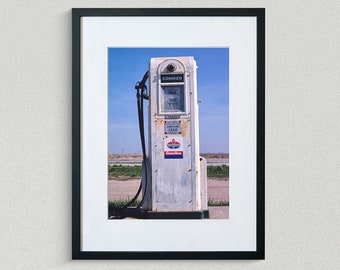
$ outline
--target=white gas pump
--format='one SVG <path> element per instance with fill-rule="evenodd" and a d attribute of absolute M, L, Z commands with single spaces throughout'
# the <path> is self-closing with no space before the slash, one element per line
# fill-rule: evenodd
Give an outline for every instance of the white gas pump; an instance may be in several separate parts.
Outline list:
<path fill-rule="evenodd" d="M 143 168 L 141 189 L 143 194 L 143 198 L 138 208 L 140 212 L 133 212 L 135 217 L 148 218 L 201 218 L 208 217 L 207 198 L 207 186 L 206 163 L 199 155 L 198 103 L 197 96 L 196 62 L 193 57 L 165 57 L 161 58 L 151 58 L 148 72 L 144 75 L 143 80 L 136 85 L 138 102 L 141 137 L 143 152 Z M 148 122 L 148 155 L 145 154 L 144 125 L 142 123 L 143 99 L 149 99 Z M 149 89 L 147 94 L 145 83 L 148 76 L 149 80 Z"/>
<path fill-rule="evenodd" d="M 151 202 L 151 206 L 150 210 L 157 212 L 176 211 L 202 211 L 202 196 L 206 191 L 206 187 L 202 186 L 200 165 L 199 150 L 198 108 L 196 74 L 196 62 L 193 57 L 172 57 L 170 58 L 152 58 L 150 62 L 149 77 L 149 155 L 151 167 L 151 181 L 152 185 Z"/>

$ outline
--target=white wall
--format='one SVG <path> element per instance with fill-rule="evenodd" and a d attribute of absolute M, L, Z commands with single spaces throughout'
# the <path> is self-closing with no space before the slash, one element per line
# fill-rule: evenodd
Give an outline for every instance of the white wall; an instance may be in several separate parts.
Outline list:
<path fill-rule="evenodd" d="M 339 213 L 340 199 L 340 129 L 339 125 L 340 109 L 340 59 L 339 55 L 340 35 L 339 17 L 340 5 L 337 1 L 247 1 L 172 1 L 169 6 L 153 1 L 68 1 L 38 0 L 32 1 L 2 0 L 0 4 L 0 216 L 0 263 L 2 269 L 159 269 L 235 269 L 340 269 L 340 217 Z M 71 7 L 190 7 L 266 7 L 266 261 L 71 261 L 71 90 Z"/>

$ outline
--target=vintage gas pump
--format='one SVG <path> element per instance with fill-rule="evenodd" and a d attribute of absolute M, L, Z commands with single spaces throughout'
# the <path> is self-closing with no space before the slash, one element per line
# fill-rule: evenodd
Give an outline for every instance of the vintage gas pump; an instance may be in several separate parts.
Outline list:
<path fill-rule="evenodd" d="M 202 210 L 201 192 L 206 193 L 206 188 L 201 186 L 201 176 L 199 152 L 198 106 L 197 95 L 196 72 L 196 63 L 193 57 L 177 57 L 175 58 L 152 58 L 150 63 L 149 76 L 150 87 L 149 94 L 149 156 L 151 168 L 151 203 L 147 206 L 151 210 L 157 212 L 180 211 L 194 212 Z"/>
<path fill-rule="evenodd" d="M 142 91 L 137 93 L 139 111 L 143 110 L 142 99 L 149 99 L 148 122 L 148 155 L 145 155 L 144 124 L 140 125 L 143 153 L 143 172 L 141 188 L 143 195 L 143 199 L 138 207 L 139 211 L 135 212 L 134 216 L 144 218 L 201 218 L 208 217 L 207 200 L 207 187 L 206 164 L 205 160 L 199 156 L 198 102 L 197 97 L 196 62 L 193 57 L 166 57 L 162 58 L 152 58 L 150 62 L 149 71 L 144 75 L 143 80 L 136 85 L 136 89 Z M 147 93 L 145 82 L 148 76 L 149 82 L 149 88 Z M 143 117 L 139 114 L 140 124 Z"/>

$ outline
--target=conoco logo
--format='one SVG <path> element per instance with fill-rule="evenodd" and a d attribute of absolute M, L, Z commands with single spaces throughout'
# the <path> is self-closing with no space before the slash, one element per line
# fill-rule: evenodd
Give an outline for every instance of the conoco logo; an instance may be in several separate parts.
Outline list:
<path fill-rule="evenodd" d="M 167 143 L 167 147 L 171 149 L 176 149 L 180 147 L 180 143 L 177 141 L 174 140 L 176 139 L 171 139 L 173 140 Z"/>

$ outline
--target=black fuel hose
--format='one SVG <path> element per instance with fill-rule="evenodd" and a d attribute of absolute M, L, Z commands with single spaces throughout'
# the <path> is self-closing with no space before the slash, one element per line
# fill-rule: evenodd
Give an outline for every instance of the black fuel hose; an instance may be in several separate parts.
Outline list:
<path fill-rule="evenodd" d="M 139 126 L 142 149 L 143 158 L 142 167 L 145 173 L 145 187 L 143 191 L 143 196 L 141 201 L 136 208 L 141 208 L 146 198 L 146 193 L 148 181 L 147 182 L 148 172 L 148 168 L 146 150 L 145 143 L 144 120 L 144 112 L 143 99 L 149 99 L 147 92 L 146 80 L 147 80 L 149 76 L 148 70 L 144 75 L 142 81 L 136 83 L 135 88 L 137 92 L 136 94 L 137 100 L 137 109 Z M 124 218 L 124 215 L 117 213 L 123 213 L 123 210 L 127 208 L 135 202 L 139 195 L 142 189 L 143 183 L 142 179 L 139 187 L 135 195 L 129 202 L 119 209 L 115 209 L 117 214 L 113 213 L 114 218 L 119 219 Z"/>

